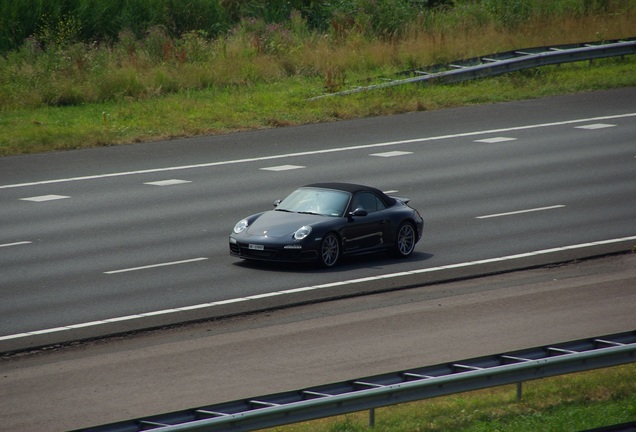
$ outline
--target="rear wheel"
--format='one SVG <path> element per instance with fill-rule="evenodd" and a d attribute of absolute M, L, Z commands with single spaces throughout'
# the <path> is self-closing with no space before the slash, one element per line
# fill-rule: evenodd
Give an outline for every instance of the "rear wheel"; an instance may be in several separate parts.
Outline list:
<path fill-rule="evenodd" d="M 404 258 L 410 256 L 415 248 L 416 240 L 416 234 L 415 229 L 412 224 L 408 222 L 403 222 L 400 226 L 397 232 L 395 241 L 393 249 L 393 255 Z"/>
<path fill-rule="evenodd" d="M 332 233 L 328 233 L 323 239 L 321 243 L 320 250 L 320 264 L 324 267 L 333 267 L 338 261 L 340 257 L 340 243 L 338 238 L 336 234 Z"/>

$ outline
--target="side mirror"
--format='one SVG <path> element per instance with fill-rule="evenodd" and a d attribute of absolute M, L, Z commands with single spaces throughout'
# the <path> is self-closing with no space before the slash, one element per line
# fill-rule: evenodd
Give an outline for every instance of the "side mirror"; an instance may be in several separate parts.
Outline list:
<path fill-rule="evenodd" d="M 273 204 L 274 207 L 276 207 L 283 201 L 280 199 L 278 199 L 274 201 Z"/>
<path fill-rule="evenodd" d="M 354 212 L 349 212 L 348 216 L 351 217 L 355 217 L 353 216 L 360 217 L 367 216 L 368 214 L 368 213 L 365 209 L 361 208 L 358 208 L 353 211 Z"/>

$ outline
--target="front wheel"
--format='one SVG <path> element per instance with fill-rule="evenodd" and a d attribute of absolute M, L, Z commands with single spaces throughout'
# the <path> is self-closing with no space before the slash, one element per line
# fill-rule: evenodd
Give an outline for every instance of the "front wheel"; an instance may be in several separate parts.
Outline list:
<path fill-rule="evenodd" d="M 393 254 L 398 257 L 405 258 L 411 255 L 415 247 L 416 241 L 416 234 L 415 229 L 412 224 L 408 222 L 403 222 L 400 226 L 397 232 L 395 241 L 393 249 Z"/>
<path fill-rule="evenodd" d="M 340 243 L 338 237 L 333 233 L 328 233 L 323 239 L 321 243 L 320 250 L 320 264 L 324 267 L 333 267 L 337 263 L 340 256 Z"/>

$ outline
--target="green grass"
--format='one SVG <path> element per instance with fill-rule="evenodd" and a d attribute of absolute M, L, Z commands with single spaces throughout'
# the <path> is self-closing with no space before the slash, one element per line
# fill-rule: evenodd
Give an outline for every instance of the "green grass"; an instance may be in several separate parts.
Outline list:
<path fill-rule="evenodd" d="M 544 68 L 454 85 L 407 85 L 385 89 L 308 101 L 312 97 L 324 93 L 324 81 L 320 78 L 295 77 L 277 82 L 186 91 L 155 97 L 57 107 L 45 106 L 29 109 L 5 110 L 0 117 L 0 156 L 72 149 L 241 131 L 393 114 L 425 110 L 434 110 L 474 104 L 491 103 L 605 89 L 636 86 L 636 58 L 632 56 L 624 59 L 610 59 Z"/>
<path fill-rule="evenodd" d="M 361 432 L 365 431 L 400 432 L 441 432 L 445 431 L 478 432 L 534 432 L 539 431 L 570 432 L 636 421 L 636 363 L 626 365 L 523 383 L 522 401 L 516 401 L 516 386 L 505 386 L 443 397 L 377 409 L 375 413 L 375 428 L 369 427 L 368 411 L 267 429 L 271 432 Z"/>
<path fill-rule="evenodd" d="M 246 0 L 242 7 L 263 12 L 265 17 L 236 17 L 233 28 L 213 38 L 207 31 L 185 26 L 177 31 L 162 24 L 166 16 L 155 16 L 156 22 L 147 19 L 142 38 L 133 30 L 122 29 L 115 40 L 78 40 L 87 22 L 99 21 L 100 14 L 115 12 L 117 0 L 106 0 L 100 10 L 65 11 L 66 2 L 31 0 L 35 12 L 43 10 L 58 19 L 41 22 L 34 36 L 0 57 L 0 156 L 92 147 L 303 124 L 506 101 L 613 88 L 636 86 L 635 56 L 536 69 L 458 85 L 411 85 L 313 101 L 307 100 L 322 93 L 364 85 L 403 70 L 524 47 L 624 38 L 636 35 L 636 0 L 616 2 L 609 0 L 519 0 L 513 8 L 504 8 L 504 0 L 454 1 L 454 8 L 423 10 L 405 19 L 402 10 L 387 23 L 368 0 L 340 0 L 320 13 L 330 13 L 321 26 L 312 21 L 308 10 L 291 13 L 286 21 L 271 23 L 274 12 L 261 9 L 271 3 Z M 124 21 L 154 15 L 147 10 L 152 1 L 129 2 Z M 29 4 L 12 0 L 3 19 L 16 20 Z M 276 11 L 306 2 L 271 2 Z M 381 0 L 383 8 L 399 3 L 405 7 L 399 0 Z M 393 27 L 400 21 L 400 30 L 387 33 L 383 28 Z M 204 7 L 205 1 L 199 0 L 196 7 Z M 87 8 L 90 2 L 77 2 Z"/>

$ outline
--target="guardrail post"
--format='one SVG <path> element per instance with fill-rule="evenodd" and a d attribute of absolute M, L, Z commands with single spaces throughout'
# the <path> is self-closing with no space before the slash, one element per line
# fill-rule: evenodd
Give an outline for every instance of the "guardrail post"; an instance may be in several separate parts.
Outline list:
<path fill-rule="evenodd" d="M 516 385 L 516 401 L 519 402 L 521 401 L 522 397 L 522 382 L 517 382 Z"/>
<path fill-rule="evenodd" d="M 371 408 L 369 411 L 369 427 L 373 428 L 375 425 L 375 408 Z"/>

